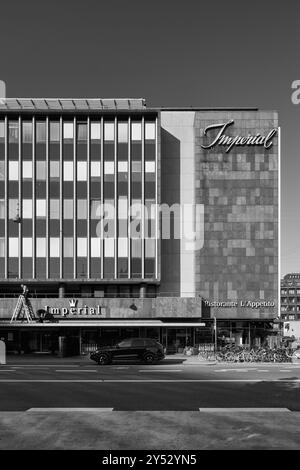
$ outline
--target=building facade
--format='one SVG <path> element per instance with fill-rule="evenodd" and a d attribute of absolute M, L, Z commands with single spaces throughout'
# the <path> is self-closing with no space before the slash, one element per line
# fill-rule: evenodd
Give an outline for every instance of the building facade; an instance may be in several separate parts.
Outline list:
<path fill-rule="evenodd" d="M 300 320 L 300 273 L 288 273 L 281 281 L 281 320 Z"/>
<path fill-rule="evenodd" d="M 84 352 L 99 344 L 128 336 L 152 336 L 160 340 L 170 350 L 213 340 L 212 319 L 216 316 L 222 335 L 246 343 L 264 334 L 278 314 L 278 122 L 276 113 L 251 109 L 188 109 L 147 108 L 143 99 L 102 100 L 98 99 L 8 99 L 0 100 L 0 329 L 12 347 L 26 351 L 58 350 L 61 338 L 67 338 L 72 348 Z M 23 283 L 28 286 L 34 313 L 43 310 L 56 320 L 28 322 L 10 320 Z"/>

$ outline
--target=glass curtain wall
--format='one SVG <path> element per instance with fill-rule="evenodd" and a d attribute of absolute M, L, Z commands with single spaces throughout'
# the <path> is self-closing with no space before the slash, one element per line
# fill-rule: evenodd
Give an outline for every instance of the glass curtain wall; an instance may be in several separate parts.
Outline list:
<path fill-rule="evenodd" d="M 156 277 L 156 264 L 157 250 L 156 245 L 157 151 L 156 120 L 143 117 L 119 116 L 115 117 L 99 116 L 44 116 L 0 119 L 0 278 L 79 279 L 151 279 Z"/>

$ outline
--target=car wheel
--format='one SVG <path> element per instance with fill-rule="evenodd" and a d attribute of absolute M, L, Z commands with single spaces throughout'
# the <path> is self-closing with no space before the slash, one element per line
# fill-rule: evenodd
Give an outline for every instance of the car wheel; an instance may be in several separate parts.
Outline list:
<path fill-rule="evenodd" d="M 147 364 L 152 364 L 155 360 L 155 356 L 151 353 L 146 353 L 143 358 L 143 361 Z"/>
<path fill-rule="evenodd" d="M 98 357 L 98 365 L 105 365 L 109 364 L 109 361 L 110 363 L 108 356 L 104 354 L 100 354 Z"/>

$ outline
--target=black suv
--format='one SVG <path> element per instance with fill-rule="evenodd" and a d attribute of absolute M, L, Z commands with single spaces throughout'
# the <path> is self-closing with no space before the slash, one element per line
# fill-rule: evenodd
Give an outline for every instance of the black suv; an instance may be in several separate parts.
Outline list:
<path fill-rule="evenodd" d="M 126 359 L 139 359 L 148 364 L 151 364 L 164 358 L 164 350 L 162 345 L 154 339 L 146 338 L 129 338 L 121 341 L 112 346 L 103 346 L 90 354 L 90 358 L 100 365 L 110 364 L 115 359 L 119 360 Z"/>

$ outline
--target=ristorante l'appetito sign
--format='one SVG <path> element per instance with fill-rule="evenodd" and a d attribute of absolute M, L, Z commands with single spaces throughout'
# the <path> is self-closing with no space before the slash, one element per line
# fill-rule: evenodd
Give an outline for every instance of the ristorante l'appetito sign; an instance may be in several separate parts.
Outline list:
<path fill-rule="evenodd" d="M 262 135 L 258 133 L 254 135 L 248 134 L 248 136 L 244 136 L 238 135 L 236 136 L 226 135 L 226 129 L 233 124 L 234 124 L 234 120 L 231 120 L 226 123 L 215 124 L 207 126 L 204 131 L 204 136 L 207 136 L 214 131 L 218 131 L 217 133 L 207 145 L 200 145 L 204 149 L 210 149 L 216 146 L 226 146 L 226 153 L 230 152 L 231 149 L 235 146 L 262 146 L 266 149 L 269 149 L 273 145 L 272 138 L 277 134 L 277 129 L 273 129 L 266 135 Z"/>

